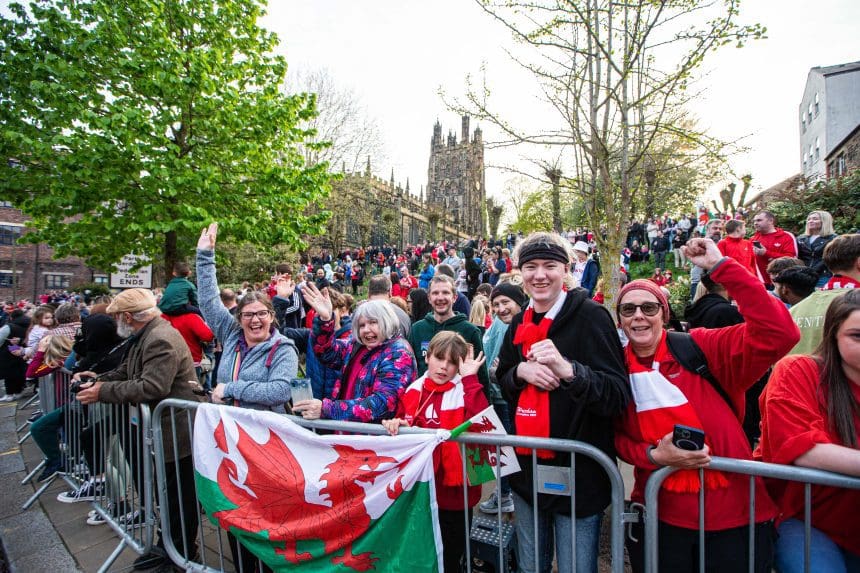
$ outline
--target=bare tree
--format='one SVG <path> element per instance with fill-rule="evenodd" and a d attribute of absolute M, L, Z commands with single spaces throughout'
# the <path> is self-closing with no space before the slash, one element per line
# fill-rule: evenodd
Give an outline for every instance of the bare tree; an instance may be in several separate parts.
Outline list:
<path fill-rule="evenodd" d="M 385 157 L 384 139 L 377 121 L 370 114 L 355 92 L 338 84 L 326 69 L 290 73 L 288 85 L 293 92 L 315 94 L 318 116 L 307 121 L 305 127 L 312 128 L 317 133 L 312 139 L 312 144 L 303 146 L 305 160 L 310 166 L 327 161 L 331 172 L 356 172 L 363 168 L 368 156 L 374 165 L 383 165 Z"/>
<path fill-rule="evenodd" d="M 689 127 L 683 106 L 693 74 L 708 53 L 725 44 L 762 36 L 765 29 L 758 25 L 738 25 L 738 0 L 475 0 L 484 11 L 508 29 L 524 50 L 510 53 L 512 58 L 536 79 L 543 98 L 557 116 L 552 128 L 533 133 L 509 124 L 502 113 L 489 104 L 490 92 L 486 84 L 476 89 L 469 79 L 465 103 L 449 102 L 454 109 L 491 122 L 504 135 L 498 145 L 529 144 L 544 150 L 555 147 L 563 150 L 563 165 L 555 166 L 567 175 L 558 181 L 580 197 L 590 225 L 594 230 L 605 267 L 613 273 L 606 299 L 610 305 L 618 289 L 618 265 L 610 263 L 619 259 L 637 190 L 646 188 L 652 175 L 651 192 L 657 192 L 657 169 L 649 168 L 647 156 L 656 140 L 671 133 L 687 146 L 683 153 L 690 157 L 720 157 L 727 145 Z"/>

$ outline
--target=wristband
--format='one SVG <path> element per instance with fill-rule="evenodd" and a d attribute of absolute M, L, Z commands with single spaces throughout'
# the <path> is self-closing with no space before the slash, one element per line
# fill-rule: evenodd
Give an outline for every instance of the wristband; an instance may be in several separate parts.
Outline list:
<path fill-rule="evenodd" d="M 646 450 L 646 456 L 649 462 L 654 465 L 658 467 L 664 467 L 660 464 L 653 459 L 652 452 L 656 447 L 655 445 L 649 445 Z"/>

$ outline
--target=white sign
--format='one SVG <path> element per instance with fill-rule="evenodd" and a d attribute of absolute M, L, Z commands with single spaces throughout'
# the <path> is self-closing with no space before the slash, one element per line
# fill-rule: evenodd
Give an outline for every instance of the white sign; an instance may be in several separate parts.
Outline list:
<path fill-rule="evenodd" d="M 135 273 L 129 270 L 141 261 L 146 259 L 137 255 L 125 255 L 122 260 L 117 266 L 117 272 L 111 273 L 110 278 L 110 287 L 123 289 L 132 288 L 152 288 L 152 264 L 142 266 Z"/>

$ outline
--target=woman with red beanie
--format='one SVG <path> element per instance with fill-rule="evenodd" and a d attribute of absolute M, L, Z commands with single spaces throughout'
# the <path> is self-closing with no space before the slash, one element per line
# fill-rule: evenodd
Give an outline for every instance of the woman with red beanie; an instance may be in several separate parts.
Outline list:
<path fill-rule="evenodd" d="M 746 322 L 719 329 L 694 329 L 689 335 L 704 355 L 712 381 L 682 367 L 670 349 L 664 325 L 669 321 L 669 306 L 663 291 L 650 280 L 634 280 L 620 291 L 616 314 L 629 343 L 625 351 L 633 399 L 619 425 L 615 443 L 620 457 L 635 466 L 635 485 L 630 499 L 642 504 L 645 484 L 652 472 L 663 466 L 683 468 L 664 480 L 659 498 L 658 570 L 662 572 L 690 572 L 698 569 L 699 469 L 708 467 L 711 455 L 748 460 L 753 456 L 741 425 L 745 409 L 745 391 L 799 340 L 799 331 L 782 303 L 767 293 L 760 281 L 735 260 L 722 256 L 712 239 L 691 239 L 683 249 L 689 261 L 709 272 L 712 279 L 724 285 Z M 705 560 L 709 571 L 746 571 L 749 548 L 749 477 L 705 470 Z M 756 481 L 755 514 L 755 572 L 771 571 L 774 507 L 760 478 Z M 692 452 L 673 445 L 673 427 L 678 424 L 703 430 L 705 446 Z M 644 532 L 641 524 L 636 524 L 633 537 L 639 541 L 627 543 L 634 572 L 644 571 Z"/>

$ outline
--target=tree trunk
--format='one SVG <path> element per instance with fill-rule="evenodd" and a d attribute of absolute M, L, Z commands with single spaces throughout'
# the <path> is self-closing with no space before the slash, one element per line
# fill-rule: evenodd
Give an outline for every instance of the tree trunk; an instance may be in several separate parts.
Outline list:
<path fill-rule="evenodd" d="M 177 236 L 176 232 L 171 230 L 165 233 L 164 254 L 164 273 L 163 277 L 158 277 L 162 280 L 156 281 L 160 284 L 166 285 L 172 275 L 173 267 L 178 260 L 177 241 Z"/>

